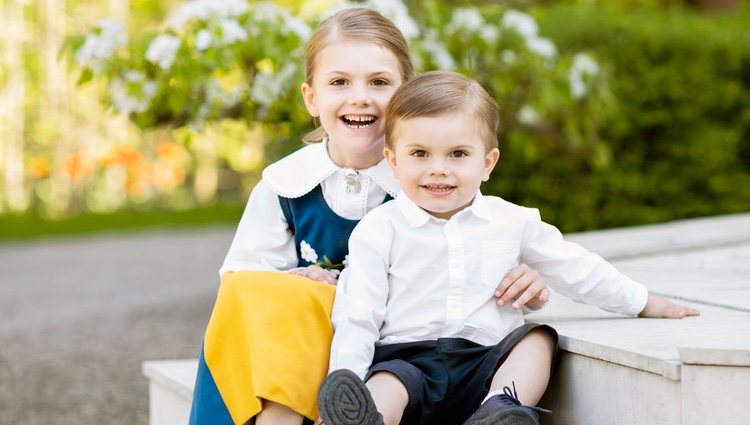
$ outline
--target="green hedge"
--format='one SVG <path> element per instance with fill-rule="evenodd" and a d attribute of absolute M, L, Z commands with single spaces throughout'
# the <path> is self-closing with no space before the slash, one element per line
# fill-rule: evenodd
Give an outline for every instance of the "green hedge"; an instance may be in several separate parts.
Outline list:
<path fill-rule="evenodd" d="M 662 11 L 619 11 L 611 9 L 559 5 L 534 14 L 539 18 L 542 34 L 554 40 L 561 50 L 588 51 L 593 53 L 609 72 L 609 85 L 616 107 L 604 117 L 599 137 L 607 143 L 605 149 L 577 146 L 539 134 L 515 133 L 502 142 L 503 156 L 494 177 L 483 191 L 499 194 L 510 200 L 541 209 L 544 218 L 567 232 L 665 221 L 684 218 L 750 211 L 750 30 L 750 15 L 745 11 L 736 17 L 676 10 Z M 529 155 L 529 146 L 536 146 Z"/>

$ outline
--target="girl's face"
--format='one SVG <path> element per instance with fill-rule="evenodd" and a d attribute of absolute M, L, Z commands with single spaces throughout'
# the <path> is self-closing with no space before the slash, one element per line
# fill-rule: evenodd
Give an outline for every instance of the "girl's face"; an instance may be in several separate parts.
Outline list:
<path fill-rule="evenodd" d="M 313 117 L 318 117 L 328 136 L 328 150 L 333 161 L 339 166 L 362 169 L 375 165 L 382 159 L 385 133 L 385 111 L 394 91 L 403 83 L 398 59 L 391 51 L 377 44 L 353 40 L 343 40 L 332 43 L 316 54 L 312 85 L 305 83 L 301 87 L 307 109 Z"/>

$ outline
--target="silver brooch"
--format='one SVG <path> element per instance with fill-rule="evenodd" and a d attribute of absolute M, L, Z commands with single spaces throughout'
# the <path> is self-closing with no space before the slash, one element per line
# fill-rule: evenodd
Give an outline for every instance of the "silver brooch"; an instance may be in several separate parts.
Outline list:
<path fill-rule="evenodd" d="M 359 180 L 359 174 L 357 170 L 349 168 L 347 168 L 344 173 L 344 177 L 346 184 L 346 189 L 347 193 L 359 193 L 361 190 L 361 184 Z"/>

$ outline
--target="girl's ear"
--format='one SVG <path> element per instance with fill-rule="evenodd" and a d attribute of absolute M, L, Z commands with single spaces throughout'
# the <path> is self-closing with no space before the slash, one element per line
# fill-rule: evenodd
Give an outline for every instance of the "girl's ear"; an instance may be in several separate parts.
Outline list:
<path fill-rule="evenodd" d="M 498 148 L 492 148 L 487 154 L 485 158 L 484 167 L 484 175 L 482 181 L 488 181 L 491 173 L 498 161 L 500 156 L 500 152 Z"/>
<path fill-rule="evenodd" d="M 303 97 L 304 102 L 307 109 L 309 113 L 312 117 L 318 117 L 319 115 L 318 109 L 316 105 L 315 98 L 315 92 L 309 84 L 305 82 L 301 86 L 301 90 Z"/>

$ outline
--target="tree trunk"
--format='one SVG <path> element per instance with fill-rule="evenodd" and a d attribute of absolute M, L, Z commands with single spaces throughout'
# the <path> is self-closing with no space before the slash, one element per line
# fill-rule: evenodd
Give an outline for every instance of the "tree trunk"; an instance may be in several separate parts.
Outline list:
<path fill-rule="evenodd" d="M 28 198 L 24 186 L 24 165 L 23 161 L 24 135 L 24 111 L 26 84 L 24 71 L 23 52 L 23 45 L 26 34 L 25 19 L 22 0 L 9 0 L 4 3 L 2 16 L 0 16 L 0 27 L 5 28 L 4 34 L 5 48 L 2 56 L 7 72 L 7 79 L 0 96 L 2 107 L 0 119 L 1 124 L 0 131 L 0 163 L 2 167 L 3 178 L 2 185 L 4 192 L 4 199 L 0 199 L 0 210 L 20 211 L 25 209 L 28 204 Z"/>

